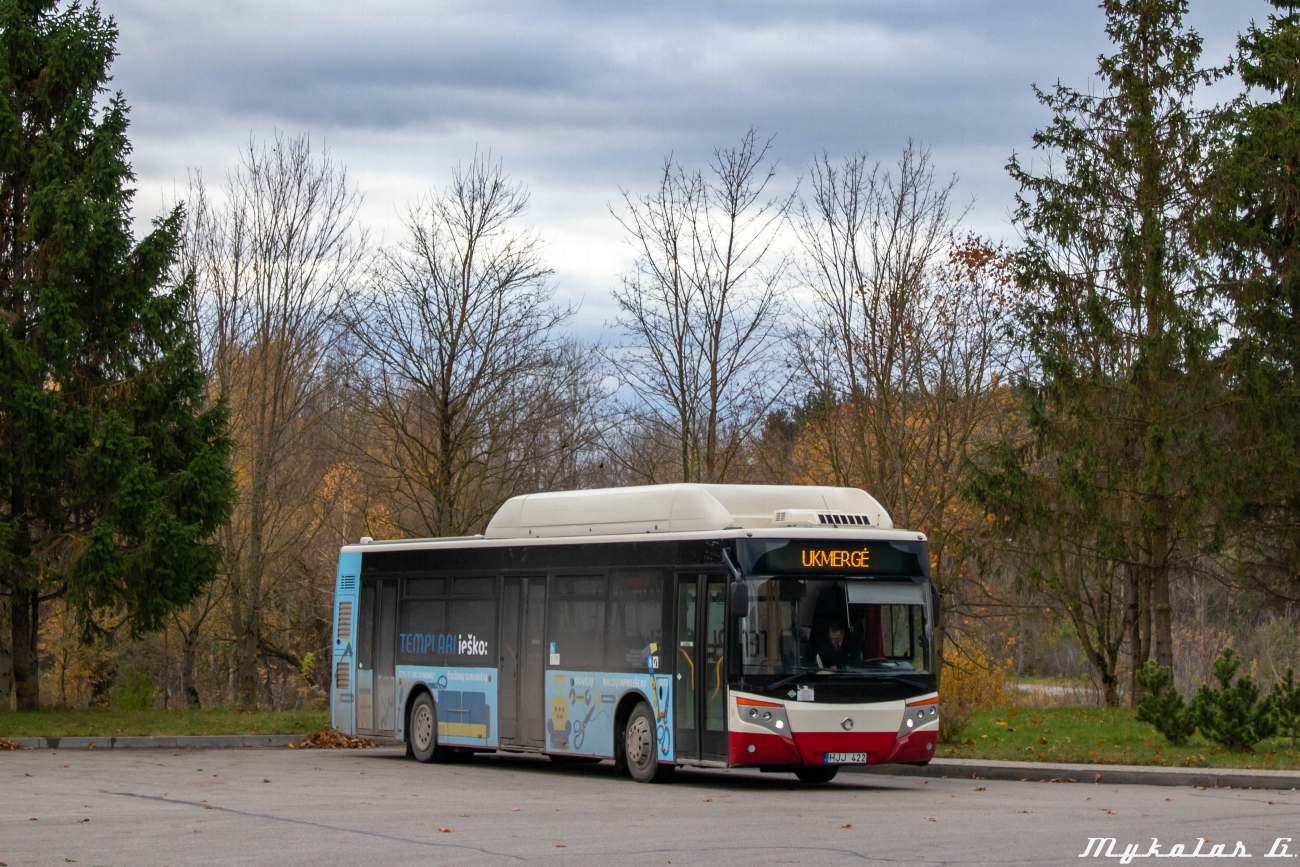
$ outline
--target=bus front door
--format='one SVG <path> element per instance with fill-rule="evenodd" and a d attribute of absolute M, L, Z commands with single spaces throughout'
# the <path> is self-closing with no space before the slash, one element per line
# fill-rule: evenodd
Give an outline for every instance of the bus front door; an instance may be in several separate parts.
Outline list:
<path fill-rule="evenodd" d="M 359 734 L 394 735 L 396 727 L 395 637 L 396 627 L 397 581 L 390 579 L 363 579 L 361 584 L 358 629 L 356 710 L 356 724 Z"/>
<path fill-rule="evenodd" d="M 498 663 L 498 713 L 499 741 L 502 746 L 540 748 L 545 746 L 545 716 L 543 635 L 545 624 L 546 576 L 506 576 L 503 581 L 500 652 Z"/>
<path fill-rule="evenodd" d="M 684 575 L 678 575 L 676 607 L 675 697 L 674 708 L 676 756 L 679 760 L 726 761 L 728 753 L 726 726 L 725 613 L 726 577 L 721 575 Z"/>

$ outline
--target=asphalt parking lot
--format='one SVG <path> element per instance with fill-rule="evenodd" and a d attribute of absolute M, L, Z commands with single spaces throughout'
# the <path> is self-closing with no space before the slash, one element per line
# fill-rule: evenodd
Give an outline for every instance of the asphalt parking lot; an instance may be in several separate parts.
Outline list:
<path fill-rule="evenodd" d="M 670 785 L 641 786 L 615 774 L 610 764 L 560 768 L 541 758 L 494 756 L 463 765 L 427 766 L 405 759 L 400 747 L 364 751 L 250 750 L 33 750 L 0 754 L 0 861 L 11 867 L 30 864 L 504 864 L 541 860 L 567 864 L 1077 864 L 1091 837 L 1115 838 L 1114 862 L 1129 844 L 1147 853 L 1155 837 L 1162 855 L 1181 843 L 1190 855 L 1200 838 L 1203 855 L 1222 843 L 1225 855 L 1241 848 L 1253 856 L 1300 853 L 1300 792 L 1284 791 L 926 779 L 845 773 L 828 786 L 806 787 L 783 775 L 681 769 Z"/>

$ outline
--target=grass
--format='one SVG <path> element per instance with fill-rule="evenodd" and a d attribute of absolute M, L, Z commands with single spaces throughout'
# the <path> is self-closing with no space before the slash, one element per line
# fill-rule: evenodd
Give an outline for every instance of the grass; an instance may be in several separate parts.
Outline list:
<path fill-rule="evenodd" d="M 1194 736 L 1183 747 L 1174 747 L 1149 724 L 1137 721 L 1131 708 L 1054 707 L 1050 708 L 1003 708 L 975 711 L 971 722 L 954 744 L 939 744 L 937 755 L 941 758 L 1190 767 L 1213 767 L 1300 770 L 1291 741 L 1277 737 L 1257 744 L 1253 752 L 1230 751 Z"/>
<path fill-rule="evenodd" d="M 87 710 L 55 709 L 18 713 L 0 711 L 0 738 L 98 736 L 296 734 L 317 731 L 329 722 L 329 711 L 287 711 L 283 712 L 227 710 L 151 710 L 129 711 L 105 708 Z"/>

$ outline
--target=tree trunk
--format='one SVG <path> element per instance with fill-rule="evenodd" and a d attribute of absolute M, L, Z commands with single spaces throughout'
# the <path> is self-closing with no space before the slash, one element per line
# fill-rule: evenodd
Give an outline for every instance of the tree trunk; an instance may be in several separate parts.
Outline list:
<path fill-rule="evenodd" d="M 1156 507 L 1156 523 L 1153 534 L 1153 555 L 1157 558 L 1151 582 L 1151 644 L 1155 661 L 1159 665 L 1173 669 L 1172 622 L 1170 590 L 1168 503 L 1163 500 Z"/>
<path fill-rule="evenodd" d="M 107 707 L 110 702 L 110 692 L 118 673 L 118 665 L 115 656 L 109 654 L 98 660 L 93 666 L 89 675 L 90 695 L 90 705 L 97 707 Z M 110 633 L 106 636 L 105 649 L 112 651 L 115 639 L 115 633 Z"/>
<path fill-rule="evenodd" d="M 1142 651 L 1140 597 L 1139 579 L 1137 570 L 1130 566 L 1125 568 L 1125 592 L 1126 616 L 1130 654 L 1132 662 L 1130 676 L 1130 701 L 1136 707 L 1139 689 L 1137 675 L 1145 660 L 1141 655 Z"/>
<path fill-rule="evenodd" d="M 196 625 L 188 630 L 181 630 L 182 641 L 181 686 L 181 694 L 186 707 L 190 709 L 201 709 L 201 703 L 195 681 L 196 649 L 199 638 L 199 627 Z"/>
<path fill-rule="evenodd" d="M 9 596 L 0 595 L 0 713 L 12 710 L 13 690 L 12 621 L 12 603 Z"/>
<path fill-rule="evenodd" d="M 250 612 L 244 620 L 243 628 L 236 638 L 237 676 L 237 703 L 241 708 L 256 709 L 258 701 L 258 676 L 259 646 L 257 620 L 257 612 Z"/>
<path fill-rule="evenodd" d="M 1112 672 L 1103 672 L 1101 676 L 1105 704 L 1109 707 L 1119 707 L 1118 682 L 1118 677 Z"/>
<path fill-rule="evenodd" d="M 34 711 L 40 708 L 37 644 L 39 629 L 39 600 L 36 590 L 18 590 L 12 596 L 12 665 L 16 696 L 16 710 L 21 711 Z"/>

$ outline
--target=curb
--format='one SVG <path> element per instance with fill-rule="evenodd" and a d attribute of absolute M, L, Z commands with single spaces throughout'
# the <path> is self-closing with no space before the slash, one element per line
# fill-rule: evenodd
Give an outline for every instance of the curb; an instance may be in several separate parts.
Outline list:
<path fill-rule="evenodd" d="M 278 734 L 274 735 L 195 736 L 131 736 L 46 738 L 40 737 L 24 737 L 7 738 L 10 742 L 31 749 L 77 749 L 81 750 L 138 749 L 212 749 L 235 748 L 281 748 L 305 739 L 307 734 Z"/>
<path fill-rule="evenodd" d="M 913 777 L 1067 783 L 1132 784 L 1163 786 L 1217 788 L 1300 789 L 1300 772 L 1265 770 L 1071 764 L 1052 764 L 1032 762 L 987 761 L 959 759 L 935 759 L 925 766 L 897 765 L 876 765 L 845 768 L 857 773 Z"/>
<path fill-rule="evenodd" d="M 890 776 L 1030 782 L 1118 784 L 1211 788 L 1300 789 L 1300 772 L 1294 771 L 1071 764 L 1053 764 L 1034 762 L 986 761 L 961 759 L 935 759 L 925 766 L 889 764 L 845 767 L 845 772 Z M 275 735 L 210 736 L 115 736 L 111 737 L 7 738 L 14 744 L 34 750 L 185 749 L 282 748 L 307 738 L 307 734 L 279 734 Z M 380 746 L 401 745 L 400 741 L 378 738 Z"/>

